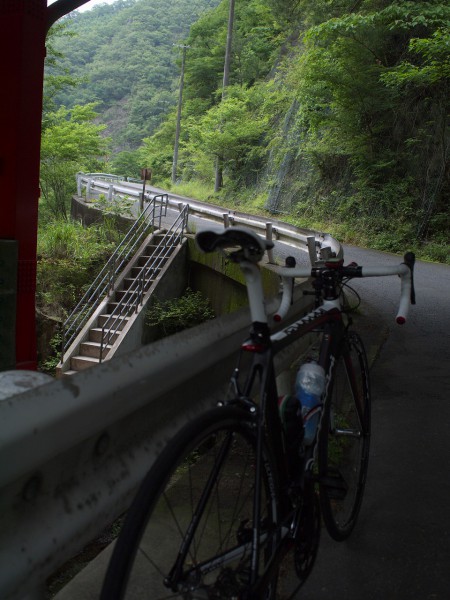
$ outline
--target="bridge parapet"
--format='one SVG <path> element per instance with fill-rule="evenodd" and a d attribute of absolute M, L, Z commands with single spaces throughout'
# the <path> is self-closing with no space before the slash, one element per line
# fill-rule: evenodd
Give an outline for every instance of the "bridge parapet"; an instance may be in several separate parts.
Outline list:
<path fill-rule="evenodd" d="M 0 474 L 0 563 L 9 567 L 0 571 L 0 597 L 4 600 L 20 599 L 39 589 L 47 577 L 97 535 L 127 508 L 139 483 L 164 445 L 177 430 L 201 411 L 216 404 L 226 394 L 230 375 L 235 364 L 237 351 L 248 330 L 249 314 L 246 308 L 170 337 L 67 378 L 54 381 L 0 402 L 2 468 Z M 302 348 L 292 345 L 280 356 L 276 366 L 278 374 L 288 368 Z M 303 313 L 306 307 L 304 298 L 299 298 L 293 306 L 293 315 Z M 278 303 L 271 302 L 268 309 L 274 311 Z"/>
<path fill-rule="evenodd" d="M 44 597 L 40 592 L 46 579 L 63 563 L 78 552 L 128 507 L 139 483 L 164 445 L 178 429 L 201 412 L 224 398 L 240 344 L 247 334 L 250 319 L 248 310 L 244 308 L 157 342 L 61 380 L 56 380 L 0 401 L 0 564 L 9 566 L 0 571 L 0 599 L 7 600 Z M 220 219 L 228 226 L 238 222 L 309 249 L 311 260 L 316 260 L 316 250 L 327 244 L 327 237 L 317 232 L 299 231 L 288 225 L 267 223 L 262 219 L 232 214 L 191 203 L 190 208 L 207 218 Z M 277 355 L 276 374 L 282 375 L 305 348 L 303 339 Z M 302 294 L 304 283 L 297 286 L 290 317 L 294 318 L 304 314 L 312 300 Z M 267 306 L 269 313 L 278 308 L 278 300 L 271 300 Z M 173 205 L 184 204 L 179 197 L 168 200 Z"/>

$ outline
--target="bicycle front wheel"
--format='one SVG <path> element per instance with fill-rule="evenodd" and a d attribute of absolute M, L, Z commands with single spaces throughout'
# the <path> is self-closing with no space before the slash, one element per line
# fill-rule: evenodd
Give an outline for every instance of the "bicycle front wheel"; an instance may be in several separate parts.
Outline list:
<path fill-rule="evenodd" d="M 147 475 L 129 511 L 115 548 L 105 579 L 101 600 L 168 599 L 200 599 L 241 598 L 255 581 L 255 574 L 262 570 L 274 550 L 277 515 L 276 475 L 269 456 L 263 447 L 260 498 L 255 493 L 256 440 L 251 425 L 246 420 L 247 414 L 240 410 L 224 407 L 210 412 L 183 429 L 169 444 Z M 270 586 L 265 597 L 272 600 L 275 596 L 276 578 Z M 259 532 L 257 537 L 258 553 L 253 553 L 254 525 Z M 255 512 L 255 503 L 260 500 L 260 510 Z"/>
<path fill-rule="evenodd" d="M 363 496 L 368 465 L 370 436 L 370 391 L 368 366 L 363 343 L 358 335 L 351 331 L 346 338 L 340 355 L 334 365 L 325 400 L 323 420 L 319 436 L 318 466 L 321 510 L 326 527 L 333 540 L 342 541 L 349 536 L 355 525 L 359 512 Z"/>

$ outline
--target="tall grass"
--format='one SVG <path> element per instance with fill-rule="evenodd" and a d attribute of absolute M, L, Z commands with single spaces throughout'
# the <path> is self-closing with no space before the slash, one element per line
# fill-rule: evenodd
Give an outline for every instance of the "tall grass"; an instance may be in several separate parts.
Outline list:
<path fill-rule="evenodd" d="M 76 304 L 114 250 L 123 235 L 110 222 L 85 228 L 80 223 L 71 221 L 58 220 L 44 224 L 39 228 L 38 241 L 37 294 L 37 306 L 43 313 L 63 320 Z"/>
<path fill-rule="evenodd" d="M 45 221 L 40 223 L 38 237 L 37 287 L 36 296 L 38 327 L 42 340 L 47 340 L 49 335 L 53 336 L 49 342 L 40 343 L 39 362 L 41 370 L 52 374 L 58 361 L 61 336 L 55 325 L 58 321 L 62 323 L 83 295 L 116 247 L 122 236 L 112 219 L 108 219 L 104 223 L 85 228 L 77 222 L 63 220 Z"/>
<path fill-rule="evenodd" d="M 101 225 L 96 225 L 86 228 L 79 223 L 72 221 L 58 220 L 47 223 L 39 228 L 38 237 L 38 256 L 55 260 L 59 259 L 90 260 L 94 257 L 114 249 L 118 242 L 121 234 L 109 222 Z"/>
<path fill-rule="evenodd" d="M 183 195 L 184 196 L 202 201 L 209 201 L 214 202 L 213 196 L 214 194 L 214 189 L 212 185 L 209 185 L 199 181 L 192 180 L 192 181 L 183 182 L 175 184 L 169 184 L 171 191 L 175 194 Z"/>

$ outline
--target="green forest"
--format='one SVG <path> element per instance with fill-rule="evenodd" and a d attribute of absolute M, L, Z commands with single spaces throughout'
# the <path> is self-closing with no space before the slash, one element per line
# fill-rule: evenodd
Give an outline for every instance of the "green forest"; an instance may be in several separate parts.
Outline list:
<path fill-rule="evenodd" d="M 42 212 L 55 218 L 67 219 L 67 204 L 76 170 L 102 170 L 135 177 L 143 166 L 152 168 L 154 185 L 251 212 L 267 213 L 299 225 L 327 230 L 341 240 L 397 252 L 413 247 L 423 258 L 448 261 L 449 210 L 448 124 L 450 61 L 450 5 L 443 1 L 334 0 L 235 0 L 229 80 L 223 87 L 224 63 L 230 0 L 119 0 L 83 13 L 75 11 L 57 23 L 49 35 L 43 127 Z M 186 54 L 177 181 L 171 181 L 182 48 Z"/>

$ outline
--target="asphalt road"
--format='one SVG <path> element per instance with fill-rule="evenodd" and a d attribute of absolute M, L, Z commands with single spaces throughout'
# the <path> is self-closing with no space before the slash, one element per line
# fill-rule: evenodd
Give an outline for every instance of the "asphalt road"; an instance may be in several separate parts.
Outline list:
<path fill-rule="evenodd" d="M 350 539 L 342 543 L 333 542 L 324 531 L 315 569 L 299 596 L 303 600 L 445 600 L 450 599 L 450 480 L 448 467 L 450 460 L 450 352 L 449 348 L 450 314 L 448 309 L 450 294 L 450 267 L 418 261 L 415 272 L 417 305 L 412 307 L 409 320 L 403 327 L 394 323 L 399 286 L 393 277 L 361 280 L 357 284 L 363 300 L 361 324 L 364 333 L 375 327 L 375 333 L 385 341 L 372 368 L 373 413 L 371 457 L 367 487 L 358 525 Z M 400 258 L 389 254 L 346 247 L 344 256 L 361 264 L 397 264 Z"/>

